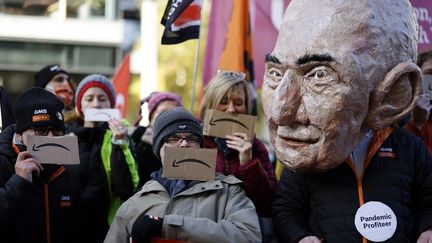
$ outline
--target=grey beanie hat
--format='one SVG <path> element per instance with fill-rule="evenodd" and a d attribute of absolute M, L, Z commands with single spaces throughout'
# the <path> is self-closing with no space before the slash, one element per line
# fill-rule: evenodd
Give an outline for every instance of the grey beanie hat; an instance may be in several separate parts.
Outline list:
<path fill-rule="evenodd" d="M 201 138 L 201 143 L 203 140 L 203 135 L 202 128 L 200 124 L 196 118 L 188 111 L 183 108 L 179 107 L 174 109 L 162 112 L 163 113 L 159 114 L 155 120 L 153 128 L 154 135 L 153 136 L 153 151 L 156 157 L 160 160 L 160 150 L 166 138 L 176 133 L 192 133 Z"/>

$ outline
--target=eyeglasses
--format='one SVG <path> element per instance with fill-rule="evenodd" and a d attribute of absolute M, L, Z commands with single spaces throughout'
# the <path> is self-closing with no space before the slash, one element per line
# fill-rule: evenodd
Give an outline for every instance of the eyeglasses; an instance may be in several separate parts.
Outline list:
<path fill-rule="evenodd" d="M 166 138 L 165 142 L 171 145 L 176 145 L 181 143 L 183 141 L 181 140 L 185 140 L 190 144 L 198 144 L 201 142 L 201 138 L 195 135 L 182 136 L 174 134 L 175 135 L 169 136 L 171 137 Z"/>
<path fill-rule="evenodd" d="M 217 74 L 225 76 L 230 76 L 235 77 L 240 79 L 244 79 L 243 80 L 246 78 L 246 74 L 242 72 L 238 72 L 232 71 L 223 70 L 219 69 L 218 71 L 217 69 Z"/>
<path fill-rule="evenodd" d="M 35 135 L 40 136 L 46 136 L 49 134 L 50 130 L 54 136 L 63 136 L 65 133 L 65 129 L 61 129 L 48 127 L 43 127 L 45 128 L 32 128 L 34 132 Z"/>

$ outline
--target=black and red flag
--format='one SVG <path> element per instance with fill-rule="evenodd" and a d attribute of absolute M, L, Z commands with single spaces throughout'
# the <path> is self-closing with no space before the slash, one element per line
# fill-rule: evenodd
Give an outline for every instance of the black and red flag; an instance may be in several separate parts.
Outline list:
<path fill-rule="evenodd" d="M 169 0 L 163 16 L 161 22 L 165 27 L 161 42 L 163 44 L 176 44 L 191 39 L 195 39 L 199 38 L 199 34 L 201 21 L 201 12 L 203 0 Z"/>

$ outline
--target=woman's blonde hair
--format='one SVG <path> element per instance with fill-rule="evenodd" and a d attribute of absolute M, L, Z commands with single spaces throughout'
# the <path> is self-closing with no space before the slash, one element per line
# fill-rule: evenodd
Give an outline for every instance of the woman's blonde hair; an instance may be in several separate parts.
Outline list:
<path fill-rule="evenodd" d="M 225 95 L 228 96 L 233 92 L 238 89 L 243 89 L 245 96 L 245 103 L 247 114 L 251 114 L 252 109 L 251 88 L 249 83 L 238 75 L 236 75 L 241 73 L 227 72 L 218 72 L 210 81 L 205 89 L 205 93 L 200 106 L 199 116 L 203 121 L 206 109 L 215 109 Z"/>

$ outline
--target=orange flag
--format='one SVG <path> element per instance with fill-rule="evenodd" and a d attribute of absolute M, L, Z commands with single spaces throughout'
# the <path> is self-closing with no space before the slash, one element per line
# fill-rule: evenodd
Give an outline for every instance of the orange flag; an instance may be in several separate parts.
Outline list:
<path fill-rule="evenodd" d="M 126 115 L 127 104 L 128 98 L 128 89 L 130 77 L 130 54 L 128 53 L 124 58 L 120 66 L 116 72 L 112 80 L 115 92 L 116 92 L 116 106 L 120 111 L 123 117 L 127 116 Z"/>
<path fill-rule="evenodd" d="M 236 0 L 231 2 L 233 4 L 225 42 L 225 47 L 222 53 L 219 64 L 219 69 L 242 72 L 246 74 L 246 79 L 250 81 L 254 82 L 253 60 L 252 47 L 252 41 L 250 21 L 249 10 L 249 0 Z"/>

